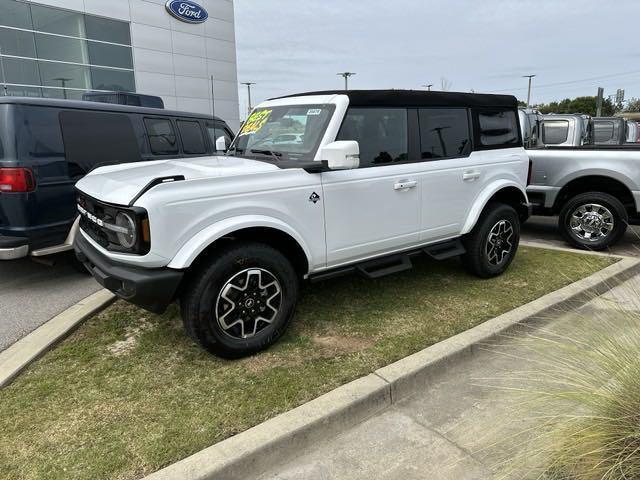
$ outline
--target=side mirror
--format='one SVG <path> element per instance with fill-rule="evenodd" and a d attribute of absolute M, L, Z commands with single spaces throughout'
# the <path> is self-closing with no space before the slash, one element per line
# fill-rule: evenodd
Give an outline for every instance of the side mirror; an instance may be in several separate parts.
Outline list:
<path fill-rule="evenodd" d="M 357 141 L 336 141 L 327 145 L 321 149 L 321 160 L 326 161 L 330 170 L 339 170 L 354 169 L 359 167 L 359 145 Z"/>
<path fill-rule="evenodd" d="M 221 151 L 223 152 L 227 150 L 226 138 L 223 136 L 221 136 L 216 139 L 216 151 Z"/>

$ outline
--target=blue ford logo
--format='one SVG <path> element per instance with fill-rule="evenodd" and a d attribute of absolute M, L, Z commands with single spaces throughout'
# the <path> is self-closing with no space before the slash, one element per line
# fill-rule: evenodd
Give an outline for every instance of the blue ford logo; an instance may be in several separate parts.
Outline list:
<path fill-rule="evenodd" d="M 168 0 L 165 5 L 167 11 L 173 16 L 179 20 L 189 23 L 202 23 L 206 21 L 208 17 L 207 11 L 201 6 L 195 2 L 180 0 Z"/>

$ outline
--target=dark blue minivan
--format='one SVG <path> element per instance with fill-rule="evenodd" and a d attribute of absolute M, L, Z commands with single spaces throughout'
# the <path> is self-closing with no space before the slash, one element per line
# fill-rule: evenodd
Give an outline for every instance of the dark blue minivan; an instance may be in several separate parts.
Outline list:
<path fill-rule="evenodd" d="M 0 97 L 0 260 L 10 260 L 30 255 L 38 257 L 70 250 L 74 233 L 76 214 L 74 184 L 90 171 L 101 166 L 121 163 L 203 156 L 215 154 L 217 138 L 225 137 L 227 146 L 234 135 L 223 120 L 205 115 L 122 105 L 80 101 L 14 97 Z"/>

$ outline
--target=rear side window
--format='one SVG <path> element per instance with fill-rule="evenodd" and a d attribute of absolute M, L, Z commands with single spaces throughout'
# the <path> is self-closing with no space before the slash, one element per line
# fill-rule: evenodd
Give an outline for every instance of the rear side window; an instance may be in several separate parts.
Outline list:
<path fill-rule="evenodd" d="M 487 148 L 508 148 L 520 146 L 520 138 L 516 112 L 512 110 L 488 109 L 484 109 L 476 112 L 477 118 L 479 146 Z"/>
<path fill-rule="evenodd" d="M 206 154 L 206 149 L 203 134 L 199 123 L 194 121 L 188 121 L 178 120 L 177 123 L 178 128 L 182 140 L 183 148 L 185 154 Z"/>
<path fill-rule="evenodd" d="M 567 141 L 569 128 L 569 122 L 565 120 L 559 120 L 549 121 L 545 120 L 542 127 L 543 137 L 543 143 L 547 145 L 554 145 L 561 144 Z"/>
<path fill-rule="evenodd" d="M 166 119 L 145 118 L 144 122 L 148 137 L 152 153 L 158 155 L 174 155 L 178 154 L 178 146 L 176 134 L 170 120 Z"/>
<path fill-rule="evenodd" d="M 408 158 L 408 131 L 407 110 L 403 108 L 349 108 L 338 135 L 337 140 L 354 140 L 359 142 L 360 154 L 360 168 L 389 164 L 396 162 L 406 162 Z"/>
<path fill-rule="evenodd" d="M 106 165 L 139 161 L 141 157 L 137 141 L 130 118 L 125 114 L 68 110 L 60 113 L 60 122 L 70 177 L 75 178 L 81 177 L 95 168 Z"/>
<path fill-rule="evenodd" d="M 433 159 L 458 157 L 470 155 L 471 147 L 469 128 L 469 117 L 466 109 L 419 109 L 419 116 L 421 147 L 421 159 Z"/>

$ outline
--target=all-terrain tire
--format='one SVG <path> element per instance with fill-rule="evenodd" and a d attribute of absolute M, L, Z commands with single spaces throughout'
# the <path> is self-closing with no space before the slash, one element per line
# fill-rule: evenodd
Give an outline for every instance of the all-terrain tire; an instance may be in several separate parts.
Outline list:
<path fill-rule="evenodd" d="M 615 244 L 624 234 L 628 225 L 628 215 L 622 203 L 615 197 L 609 194 L 600 192 L 587 192 L 573 197 L 562 208 L 557 222 L 564 239 L 572 245 L 578 248 L 592 250 L 603 250 Z M 609 218 L 612 224 L 607 224 Z"/>
<path fill-rule="evenodd" d="M 482 278 L 488 278 L 500 275 L 508 268 L 516 254 L 520 237 L 520 219 L 514 208 L 508 205 L 499 203 L 490 203 L 485 208 L 472 232 L 463 239 L 466 252 L 461 258 L 464 266 L 471 273 Z"/>
<path fill-rule="evenodd" d="M 299 279 L 291 262 L 278 250 L 268 245 L 255 242 L 239 242 L 214 253 L 193 272 L 181 295 L 180 304 L 183 321 L 187 333 L 208 351 L 223 358 L 237 358 L 253 354 L 274 344 L 284 333 L 294 315 L 299 293 Z"/>

